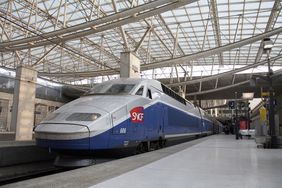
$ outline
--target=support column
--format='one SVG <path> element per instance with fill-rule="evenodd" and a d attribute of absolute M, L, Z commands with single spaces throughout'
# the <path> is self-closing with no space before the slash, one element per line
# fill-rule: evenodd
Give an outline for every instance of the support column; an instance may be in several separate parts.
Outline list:
<path fill-rule="evenodd" d="M 281 109 L 279 110 L 278 110 L 276 118 L 276 123 L 275 121 L 276 125 L 275 123 L 276 127 L 276 135 L 282 137 L 282 109 L 281 111 L 282 107 L 282 93 L 279 94 L 281 95 L 276 96 L 277 104 L 276 110 L 277 109 Z"/>
<path fill-rule="evenodd" d="M 198 105 L 201 109 L 202 107 L 202 102 L 200 98 L 198 101 Z"/>
<path fill-rule="evenodd" d="M 194 105 L 198 105 L 197 102 L 197 95 L 194 95 L 193 103 Z"/>
<path fill-rule="evenodd" d="M 213 109 L 215 110 L 215 117 L 218 117 L 218 108 Z M 214 106 L 217 106 L 218 105 L 217 100 L 214 100 Z"/>
<path fill-rule="evenodd" d="M 123 78 L 140 78 L 140 61 L 138 57 L 131 52 L 121 52 L 121 56 L 120 73 L 120 77 Z"/>
<path fill-rule="evenodd" d="M 16 76 L 14 92 L 13 98 L 12 119 L 11 126 L 11 130 L 16 132 L 16 140 L 32 140 L 33 127 L 34 123 L 34 115 L 36 87 L 37 72 L 31 68 L 26 66 L 19 66 L 16 71 Z"/>

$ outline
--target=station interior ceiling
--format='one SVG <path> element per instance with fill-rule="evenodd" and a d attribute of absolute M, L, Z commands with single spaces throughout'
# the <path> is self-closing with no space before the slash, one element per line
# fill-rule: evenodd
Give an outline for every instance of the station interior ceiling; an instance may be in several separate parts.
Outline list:
<path fill-rule="evenodd" d="M 1 0 L 0 5 L 0 59 L 1 67 L 10 70 L 15 70 L 17 66 L 24 64 L 32 67 L 38 71 L 38 75 L 43 78 L 65 84 L 79 85 L 92 84 L 119 77 L 121 52 L 132 51 L 141 61 L 141 78 L 157 79 L 166 84 L 177 92 L 184 91 L 187 99 L 194 100 L 234 99 L 234 93 L 238 92 L 240 97 L 242 92 L 255 92 L 255 97 L 260 97 L 261 88 L 268 88 L 268 83 L 259 78 L 268 74 L 268 61 L 274 73 L 274 87 L 278 92 L 281 87 L 282 51 L 282 20 L 281 11 L 282 5 L 280 0 L 230 0 L 226 1 L 212 0 L 154 0 L 79 0 Z M 271 39 L 273 46 L 269 54 L 264 53 L 263 40 L 267 38 Z"/>

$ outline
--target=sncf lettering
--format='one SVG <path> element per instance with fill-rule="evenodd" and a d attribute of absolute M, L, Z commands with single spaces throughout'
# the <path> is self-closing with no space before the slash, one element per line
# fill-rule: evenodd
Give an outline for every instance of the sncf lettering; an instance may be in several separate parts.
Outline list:
<path fill-rule="evenodd" d="M 133 108 L 130 112 L 131 117 L 131 121 L 134 123 L 142 123 L 144 120 L 144 108 L 142 107 L 137 107 Z"/>
<path fill-rule="evenodd" d="M 132 115 L 132 120 L 135 121 L 142 121 L 143 119 L 144 114 L 143 113 L 139 113 L 133 112 Z"/>

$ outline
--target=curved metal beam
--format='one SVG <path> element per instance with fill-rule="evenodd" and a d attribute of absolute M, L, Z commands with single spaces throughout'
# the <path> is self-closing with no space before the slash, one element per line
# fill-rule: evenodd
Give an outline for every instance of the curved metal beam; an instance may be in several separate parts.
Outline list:
<path fill-rule="evenodd" d="M 268 37 L 279 34 L 281 31 L 282 33 L 282 27 L 279 27 L 279 28 L 251 37 L 245 39 L 234 43 L 227 44 L 223 46 L 210 49 L 196 53 L 180 57 L 153 63 L 141 65 L 141 71 L 158 68 L 166 66 L 169 66 L 177 64 L 181 64 L 184 62 L 206 57 L 226 51 L 227 51 L 247 45 L 263 39 L 266 37 Z M 106 75 L 111 75 L 115 74 L 120 70 L 118 69 L 113 70 L 107 69 L 109 70 L 102 70 L 85 72 L 69 73 L 48 73 L 40 72 L 38 73 L 42 76 L 59 77 L 73 77 L 74 75 L 82 77 L 92 77 Z"/>
<path fill-rule="evenodd" d="M 221 38 L 221 34 L 219 21 L 218 14 L 217 5 L 215 0 L 210 0 L 210 4 L 211 18 L 213 30 L 215 34 L 214 36 L 215 36 L 216 43 L 218 47 L 222 46 Z M 219 54 L 218 55 L 218 59 L 220 64 L 223 65 L 224 63 L 223 54 L 221 53 Z"/>
<path fill-rule="evenodd" d="M 250 83 L 251 79 L 244 81 L 231 85 L 224 86 L 219 88 L 212 89 L 199 92 L 195 92 L 187 94 L 185 95 L 187 96 L 202 95 L 210 93 L 217 92 L 219 91 L 228 89 L 239 86 L 249 83 Z M 271 77 L 273 78 L 278 77 L 282 75 L 282 70 L 277 70 L 279 71 L 275 71 L 274 73 Z"/>
<path fill-rule="evenodd" d="M 9 51 L 20 50 L 24 49 L 31 48 L 53 44 L 58 44 L 58 43 L 74 39 L 96 33 L 115 28 L 124 25 L 135 22 L 160 13 L 177 8 L 196 1 L 197 0 L 173 0 L 175 1 L 167 0 L 159 0 L 151 2 L 121 12 L 98 19 L 88 22 L 81 24 L 76 25 L 71 27 L 58 30 L 37 36 L 26 38 L 8 42 L 0 43 L 0 52 Z M 0 16 L 4 19 L 8 19 L 6 17 Z"/>
<path fill-rule="evenodd" d="M 148 64 L 142 66 L 141 70 L 145 70 L 157 68 L 166 66 L 170 66 L 183 63 L 183 62 L 187 62 L 198 59 L 203 58 L 226 51 L 227 51 L 247 45 L 261 40 L 267 37 L 273 36 L 278 34 L 282 32 L 282 27 L 278 27 L 278 28 L 272 30 L 252 37 L 247 38 L 237 42 L 227 44 L 220 47 L 218 47 L 199 52 L 192 54 L 176 58 Z"/>
<path fill-rule="evenodd" d="M 243 71 L 247 70 L 251 68 L 254 68 L 258 66 L 263 65 L 267 63 L 267 60 L 265 60 L 263 61 L 249 65 L 236 69 L 222 73 L 217 74 L 215 75 L 209 76 L 202 78 L 193 80 L 189 80 L 184 82 L 173 83 L 171 84 L 167 84 L 167 86 L 171 87 L 187 85 L 188 84 L 193 84 L 197 83 L 211 80 L 226 76 L 230 75 Z M 279 55 L 270 59 L 270 61 L 274 61 L 279 59 L 282 58 L 282 54 L 280 55 Z"/>
<path fill-rule="evenodd" d="M 226 86 L 214 89 L 207 90 L 205 91 L 197 92 L 186 94 L 186 96 L 188 96 L 201 95 L 215 92 L 228 89 L 242 85 L 246 84 L 250 82 L 250 80 L 246 80 L 248 81 L 245 81 L 231 85 Z"/>
<path fill-rule="evenodd" d="M 281 9 L 282 9 L 281 0 L 275 0 L 274 4 L 272 8 L 271 13 L 269 17 L 269 19 L 265 28 L 265 32 L 270 30 L 273 29 L 274 26 L 279 16 Z M 260 44 L 260 46 L 257 53 L 255 60 L 255 62 L 258 62 L 260 59 L 263 53 L 263 40 Z"/>

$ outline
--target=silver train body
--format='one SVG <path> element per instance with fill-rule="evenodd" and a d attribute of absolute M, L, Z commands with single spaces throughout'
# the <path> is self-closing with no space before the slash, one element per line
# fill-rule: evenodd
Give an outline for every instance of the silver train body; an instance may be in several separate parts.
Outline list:
<path fill-rule="evenodd" d="M 96 86 L 87 94 L 61 107 L 50 115 L 35 128 L 35 136 L 37 145 L 55 150 L 66 151 L 104 151 L 106 150 L 136 148 L 142 146 L 142 143 L 157 143 L 161 145 L 170 140 L 179 138 L 183 138 L 195 135 L 211 134 L 218 131 L 220 125 L 206 114 L 206 112 L 190 103 L 156 80 L 134 79 L 118 79 L 105 82 Z"/>

